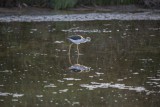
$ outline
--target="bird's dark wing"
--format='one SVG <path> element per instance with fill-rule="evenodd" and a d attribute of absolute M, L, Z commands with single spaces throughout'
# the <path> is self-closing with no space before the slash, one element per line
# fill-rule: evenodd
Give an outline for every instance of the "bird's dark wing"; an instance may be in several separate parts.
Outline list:
<path fill-rule="evenodd" d="M 69 36 L 68 39 L 70 39 L 77 40 L 82 38 L 82 37 L 78 35 L 73 35 L 75 36 Z"/>

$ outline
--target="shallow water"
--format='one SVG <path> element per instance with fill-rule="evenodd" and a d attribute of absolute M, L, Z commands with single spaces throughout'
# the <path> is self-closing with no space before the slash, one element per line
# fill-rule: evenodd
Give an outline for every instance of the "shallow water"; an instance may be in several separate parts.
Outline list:
<path fill-rule="evenodd" d="M 105 21 L 63 22 L 52 22 L 26 23 L 22 22 L 0 23 L 0 105 L 4 107 L 33 107 L 37 106 L 42 107 L 56 106 L 60 107 L 64 106 L 87 107 L 160 107 L 160 41 L 160 21 L 113 21 Z M 69 55 L 68 51 L 70 43 L 67 39 L 67 37 L 75 34 L 79 34 L 92 39 L 91 42 L 79 45 L 80 55 L 77 55 L 76 45 L 73 45 Z M 77 63 L 90 69 L 75 72 L 70 70 L 69 68 Z"/>

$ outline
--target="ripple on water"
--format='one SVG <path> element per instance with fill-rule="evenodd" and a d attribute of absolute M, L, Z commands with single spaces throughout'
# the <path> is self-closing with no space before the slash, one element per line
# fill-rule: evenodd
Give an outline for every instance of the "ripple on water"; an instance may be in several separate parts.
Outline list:
<path fill-rule="evenodd" d="M 24 94 L 21 94 L 15 93 L 14 92 L 13 97 L 18 97 L 16 98 L 24 96 Z"/>
<path fill-rule="evenodd" d="M 13 102 L 17 102 L 19 100 L 17 99 L 12 99 Z"/>
<path fill-rule="evenodd" d="M 36 95 L 37 98 L 42 98 L 44 96 L 42 95 Z"/>
<path fill-rule="evenodd" d="M 0 92 L 0 96 L 8 96 L 13 94 L 5 92 Z"/>
<path fill-rule="evenodd" d="M 5 71 L 0 71 L 1 74 L 2 72 L 5 73 L 12 73 L 12 70 L 3 70 Z"/>
<path fill-rule="evenodd" d="M 151 79 L 149 80 L 156 81 L 160 81 L 160 79 L 154 78 L 155 79 Z"/>
<path fill-rule="evenodd" d="M 53 43 L 58 44 L 64 43 L 64 41 L 56 41 Z"/>
<path fill-rule="evenodd" d="M 100 88 L 111 88 L 124 89 L 133 90 L 137 92 L 142 92 L 149 91 L 147 90 L 143 87 L 137 87 L 131 86 L 127 86 L 124 84 L 117 84 L 105 83 L 91 82 L 91 84 L 82 84 L 79 86 L 86 88 L 90 90 L 92 90 Z"/>
<path fill-rule="evenodd" d="M 82 79 L 70 78 L 62 78 L 65 80 L 74 81 L 78 81 Z"/>
<path fill-rule="evenodd" d="M 59 93 L 63 93 L 68 91 L 68 89 L 62 89 L 64 90 L 59 90 Z"/>
<path fill-rule="evenodd" d="M 37 31 L 36 27 L 35 29 L 29 29 L 32 31 Z"/>
<path fill-rule="evenodd" d="M 4 92 L 0 92 L 0 96 L 12 96 L 17 98 L 20 97 L 24 96 L 24 94 L 12 93 Z"/>
<path fill-rule="evenodd" d="M 76 29 L 77 30 L 73 29 L 69 29 L 67 30 L 62 30 L 62 32 L 77 32 L 90 33 L 101 33 L 102 31 L 98 29 L 86 30 L 82 30 L 78 29 L 80 30 Z"/>
<path fill-rule="evenodd" d="M 46 88 L 51 88 L 58 87 L 53 84 L 50 84 L 48 85 L 43 86 Z"/>

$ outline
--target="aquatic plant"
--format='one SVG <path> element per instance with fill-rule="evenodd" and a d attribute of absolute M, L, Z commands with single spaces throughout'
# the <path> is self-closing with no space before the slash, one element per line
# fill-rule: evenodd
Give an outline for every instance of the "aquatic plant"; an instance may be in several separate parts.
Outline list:
<path fill-rule="evenodd" d="M 137 3 L 138 0 L 78 0 L 79 4 L 90 5 L 114 5 L 127 4 L 133 4 Z"/>
<path fill-rule="evenodd" d="M 64 9 L 74 7 L 77 3 L 78 0 L 50 0 L 50 4 L 51 2 L 50 6 L 55 9 Z"/>
<path fill-rule="evenodd" d="M 87 5 L 94 6 L 98 6 L 115 5 L 123 5 L 132 4 L 136 4 L 144 6 L 151 8 L 153 7 L 158 8 L 160 8 L 160 1 L 158 0 L 1 0 L 0 5 L 0 7 L 13 7 L 17 6 L 18 7 L 22 7 L 26 5 L 30 6 L 47 7 L 53 8 L 56 9 L 63 9 L 72 8 L 72 7 L 85 5 L 86 7 Z"/>
<path fill-rule="evenodd" d="M 140 4 L 150 8 L 160 8 L 160 0 L 140 0 L 139 2 Z"/>

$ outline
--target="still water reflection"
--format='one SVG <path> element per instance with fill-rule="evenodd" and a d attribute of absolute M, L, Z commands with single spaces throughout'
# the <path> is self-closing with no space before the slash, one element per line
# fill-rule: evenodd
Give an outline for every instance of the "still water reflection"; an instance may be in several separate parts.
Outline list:
<path fill-rule="evenodd" d="M 4 107 L 32 107 L 39 106 L 43 107 L 56 106 L 63 107 L 61 106 L 98 107 L 159 107 L 160 105 L 160 43 L 160 25 L 159 21 L 88 21 L 84 22 L 52 22 L 30 23 L 0 23 L 0 105 Z M 85 37 L 89 36 L 92 40 L 91 42 L 79 45 L 80 55 L 77 56 L 76 46 L 73 46 L 68 57 L 68 50 L 70 42 L 66 39 L 69 35 L 79 34 Z M 89 68 L 88 72 L 70 72 L 70 67 L 75 64 L 79 64 Z M 69 60 L 69 58 L 72 62 L 72 65 Z"/>

